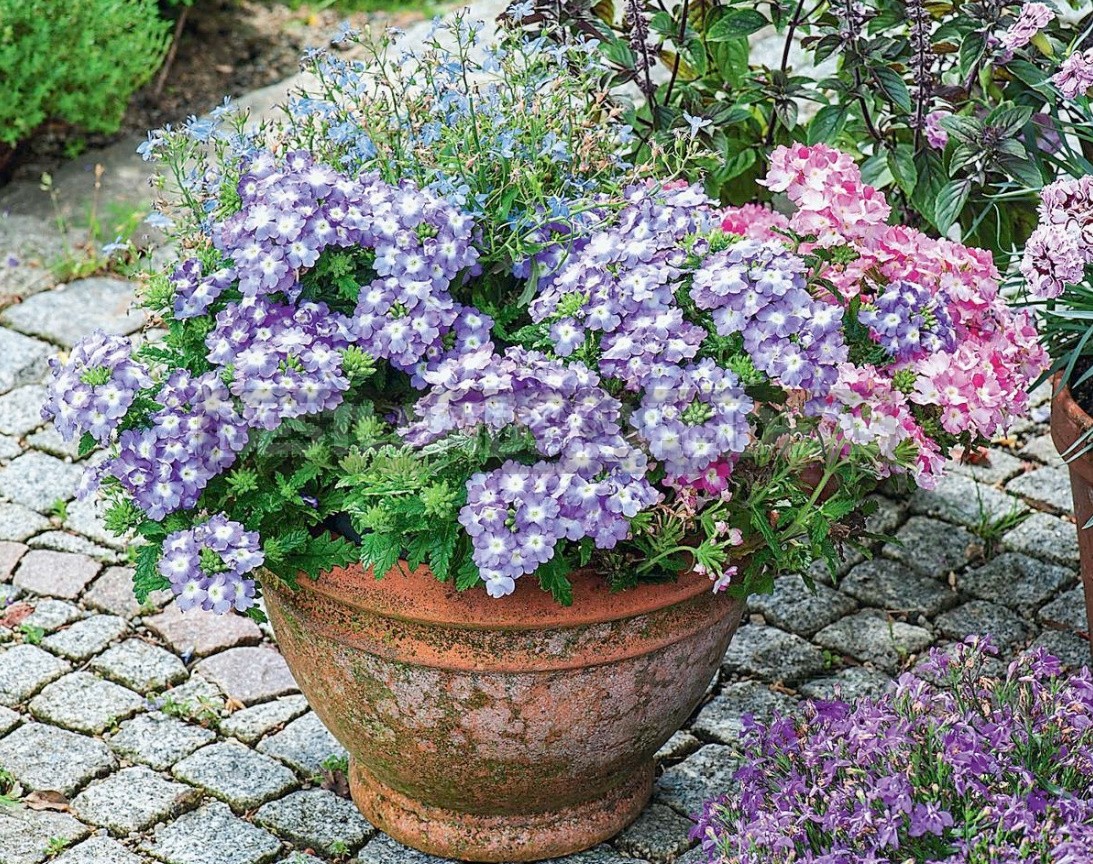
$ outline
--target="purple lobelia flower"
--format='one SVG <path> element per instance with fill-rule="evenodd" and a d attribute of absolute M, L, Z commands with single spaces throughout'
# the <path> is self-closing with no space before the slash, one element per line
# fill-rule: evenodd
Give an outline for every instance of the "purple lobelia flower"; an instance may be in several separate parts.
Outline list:
<path fill-rule="evenodd" d="M 1022 654 L 999 679 L 989 674 L 985 661 L 996 652 L 989 642 L 974 637 L 950 654 L 936 650 L 912 673 L 904 673 L 893 690 L 849 704 L 841 701 L 808 703 L 800 715 L 775 717 L 767 726 L 749 722 L 741 767 L 735 774 L 740 790 L 707 802 L 693 830 L 711 864 L 770 864 L 789 860 L 819 864 L 871 862 L 882 864 L 1015 864 L 1033 861 L 1083 863 L 1093 849 L 1093 680 L 1088 669 L 1064 679 L 1059 662 L 1041 649 Z"/>
<path fill-rule="evenodd" d="M 132 346 L 127 338 L 107 334 L 99 330 L 80 341 L 72 350 L 65 365 L 55 358 L 50 360 L 52 376 L 48 391 L 48 399 L 43 409 L 43 419 L 52 419 L 65 441 L 85 432 L 101 443 L 105 442 L 127 412 L 140 390 L 152 386 L 152 380 L 144 366 L 132 358 Z"/>
<path fill-rule="evenodd" d="M 182 611 L 199 608 L 221 614 L 234 610 L 242 612 L 255 605 L 256 588 L 254 580 L 245 576 L 262 565 L 264 561 L 257 532 L 247 531 L 243 525 L 219 514 L 205 522 L 170 535 L 163 541 L 161 558 L 158 564 L 159 571 L 168 581 Z"/>

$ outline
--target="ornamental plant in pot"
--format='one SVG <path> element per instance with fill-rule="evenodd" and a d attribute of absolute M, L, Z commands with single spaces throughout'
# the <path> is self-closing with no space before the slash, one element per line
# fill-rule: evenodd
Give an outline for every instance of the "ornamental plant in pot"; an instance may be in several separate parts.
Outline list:
<path fill-rule="evenodd" d="M 1054 391 L 1051 413 L 1051 433 L 1057 448 L 1068 464 L 1073 496 L 1088 625 L 1087 632 L 1093 650 L 1093 516 L 1093 316 L 1093 286 L 1089 266 L 1093 261 L 1093 150 L 1086 131 L 1076 132 L 1054 142 L 1051 155 L 1062 178 L 1040 189 L 1039 222 L 1024 249 L 1020 264 L 1020 277 L 1030 303 L 1038 309 L 1043 341 L 1053 361 L 1049 371 Z M 1070 118 L 1071 130 L 1088 130 L 1093 119 L 1087 94 L 1093 86 L 1093 50 L 1076 50 L 1063 60 L 1051 83 L 1056 87 L 1057 112 Z"/>
<path fill-rule="evenodd" d="M 142 297 L 153 324 L 138 346 L 97 333 L 56 366 L 47 413 L 87 451 L 103 446 L 86 483 L 106 499 L 109 526 L 137 534 L 135 590 L 172 589 L 181 607 L 259 615 L 263 598 L 285 657 L 317 713 L 350 751 L 353 799 L 376 825 L 411 846 L 450 857 L 486 861 L 534 860 L 586 848 L 620 830 L 650 798 L 654 753 L 698 704 L 740 619 L 742 597 L 821 559 L 834 567 L 841 547 L 864 541 L 869 491 L 890 474 L 927 486 L 936 480 L 949 447 L 991 435 L 1025 403 L 1024 389 L 1044 364 L 1027 314 L 1004 306 L 989 255 L 885 224 L 890 209 L 846 157 L 827 147 L 780 149 L 766 183 L 796 208 L 788 218 L 754 206 L 726 211 L 675 175 L 692 143 L 684 136 L 640 166 L 622 159 L 629 132 L 596 82 L 602 74 L 592 45 L 508 39 L 482 47 L 475 26 L 460 18 L 413 58 L 381 39 L 363 61 L 316 53 L 306 60 L 317 84 L 289 101 L 282 119 L 252 129 L 228 110 L 151 136 L 144 152 L 161 161 L 181 262 L 150 279 Z M 972 365 L 979 378 L 953 377 Z"/>

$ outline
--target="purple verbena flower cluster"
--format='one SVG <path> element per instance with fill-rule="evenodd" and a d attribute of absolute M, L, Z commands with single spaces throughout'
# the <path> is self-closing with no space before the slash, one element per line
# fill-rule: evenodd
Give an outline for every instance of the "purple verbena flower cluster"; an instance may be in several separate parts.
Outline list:
<path fill-rule="evenodd" d="M 686 367 L 668 366 L 646 387 L 641 404 L 630 421 L 656 458 L 662 461 L 670 475 L 681 477 L 691 474 L 702 475 L 710 465 L 724 455 L 743 453 L 751 438 L 748 417 L 754 405 L 734 374 L 708 359 Z"/>
<path fill-rule="evenodd" d="M 243 612 L 254 605 L 256 593 L 255 580 L 244 575 L 263 565 L 265 558 L 260 546 L 259 535 L 220 513 L 200 525 L 170 534 L 163 542 L 163 555 L 158 564 L 159 571 L 168 581 L 182 611 L 198 608 L 222 614 L 232 609 Z"/>
<path fill-rule="evenodd" d="M 334 313 L 323 303 L 304 303 L 294 306 L 280 305 L 268 299 L 245 298 L 241 303 L 230 305 L 216 316 L 216 328 L 206 338 L 209 362 L 232 369 L 231 392 L 241 400 L 243 419 L 253 428 L 276 429 L 285 419 L 322 412 L 337 407 L 350 383 L 343 370 L 341 350 L 351 344 L 350 322 L 343 316 Z"/>
<path fill-rule="evenodd" d="M 473 475 L 467 483 L 468 499 L 458 518 L 472 540 L 474 560 L 491 596 L 502 596 L 514 590 L 515 580 L 551 558 L 559 541 L 591 537 L 599 548 L 611 548 L 629 533 L 629 519 L 660 499 L 645 477 L 648 463 L 644 454 L 627 443 L 620 433 L 621 404 L 602 390 L 598 376 L 581 363 L 553 361 L 541 353 L 513 347 L 500 357 L 487 348 L 447 360 L 423 376 L 430 389 L 414 406 L 420 419 L 403 432 L 407 442 L 421 447 L 455 431 L 470 433 L 484 428 L 496 434 L 513 427 L 529 432 L 539 453 L 555 460 L 525 466 L 509 460 L 501 468 Z"/>
<path fill-rule="evenodd" d="M 847 359 L 848 351 L 843 337 L 841 307 L 827 299 L 817 299 L 806 287 L 806 264 L 777 241 L 745 240 L 709 257 L 695 273 L 690 295 L 698 308 L 710 310 L 718 335 L 742 334 L 745 348 L 755 367 L 787 387 L 804 390 L 812 397 L 824 394 L 838 378 L 838 366 Z"/>
<path fill-rule="evenodd" d="M 558 356 L 567 357 L 598 332 L 599 370 L 603 375 L 624 381 L 628 389 L 636 392 L 664 366 L 693 358 L 706 334 L 702 328 L 686 320 L 673 295 L 687 264 L 685 239 L 709 230 L 713 215 L 709 199 L 696 187 L 640 185 L 628 188 L 624 193 L 625 206 L 609 226 L 595 232 L 554 273 L 541 281 L 539 294 L 529 308 L 533 321 L 550 321 L 550 338 Z"/>
<path fill-rule="evenodd" d="M 53 357 L 49 362 L 53 375 L 48 401 L 43 408 L 43 419 L 52 419 L 62 437 L 68 442 L 84 431 L 101 443 L 106 441 L 128 411 L 140 390 L 152 385 L 152 380 L 146 368 L 132 358 L 132 347 L 128 339 L 98 330 L 81 340 L 71 351 L 66 364 Z"/>
<path fill-rule="evenodd" d="M 99 476 L 115 478 L 150 519 L 159 520 L 176 510 L 193 508 L 211 479 L 233 464 L 248 440 L 247 423 L 238 411 L 229 389 L 217 372 L 211 372 L 195 377 L 182 369 L 171 374 L 154 399 L 162 407 L 149 417 L 148 426 L 123 430 L 117 441 L 117 455 L 98 466 Z"/>
<path fill-rule="evenodd" d="M 770 864 L 791 860 L 809 864 L 1020 864 L 1031 861 L 1084 864 L 1093 850 L 1093 677 L 1087 669 L 1065 680 L 1057 660 L 1040 649 L 1022 655 L 999 680 L 987 674 L 985 659 L 995 652 L 989 641 L 973 638 L 949 655 L 935 649 L 915 673 L 904 673 L 893 692 L 851 704 L 839 701 L 807 703 L 802 715 L 776 717 L 769 725 L 750 724 L 741 767 L 735 774 L 740 790 L 707 802 L 691 835 L 700 840 L 711 864 Z"/>
<path fill-rule="evenodd" d="M 892 355 L 897 362 L 910 361 L 955 348 L 957 342 L 955 329 L 947 308 L 947 299 L 941 291 L 933 292 L 921 285 L 902 280 L 890 284 L 869 303 L 863 306 L 859 314 L 860 322 L 869 327 L 874 339 Z"/>

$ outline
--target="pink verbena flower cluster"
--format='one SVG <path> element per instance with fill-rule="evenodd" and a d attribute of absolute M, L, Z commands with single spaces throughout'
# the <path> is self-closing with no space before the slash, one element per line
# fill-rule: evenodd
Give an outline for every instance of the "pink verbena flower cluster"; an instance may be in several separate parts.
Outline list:
<path fill-rule="evenodd" d="M 1060 180 L 1043 188 L 1039 210 L 1039 224 L 1026 244 L 1021 268 L 1030 296 L 1039 299 L 1049 299 L 1061 295 L 1068 284 L 1077 284 L 1083 280 L 1086 265 L 1093 262 L 1093 176 L 1084 176 L 1076 179 Z"/>
<path fill-rule="evenodd" d="M 864 183 L 851 158 L 826 146 L 795 146 L 776 149 L 765 184 L 773 191 L 785 193 L 797 208 L 784 227 L 802 239 L 797 254 L 824 252 L 823 277 L 837 289 L 833 303 L 858 306 L 860 321 L 883 322 L 886 342 L 902 346 L 890 363 L 840 363 L 838 380 L 827 396 L 822 413 L 827 430 L 850 443 L 875 445 L 883 473 L 902 451 L 917 450 L 916 482 L 928 488 L 937 478 L 945 458 L 934 439 L 938 427 L 950 435 L 996 436 L 1027 403 L 1026 386 L 1046 367 L 1047 355 L 1039 344 L 1031 313 L 1010 309 L 998 291 L 999 275 L 989 253 L 948 240 L 931 238 L 916 229 L 885 224 L 891 210 L 882 193 Z M 900 316 L 899 293 L 891 290 L 900 283 L 926 290 L 933 299 L 924 309 L 914 291 L 907 292 L 906 313 Z M 729 208 L 722 224 L 730 231 L 746 217 L 740 208 Z M 916 350 L 922 338 L 929 338 L 930 350 Z M 946 340 L 936 339 L 939 326 L 946 330 Z M 765 239 L 782 237 L 768 228 Z M 876 322 L 873 337 L 881 335 Z M 922 312 L 918 321 L 910 313 Z"/>

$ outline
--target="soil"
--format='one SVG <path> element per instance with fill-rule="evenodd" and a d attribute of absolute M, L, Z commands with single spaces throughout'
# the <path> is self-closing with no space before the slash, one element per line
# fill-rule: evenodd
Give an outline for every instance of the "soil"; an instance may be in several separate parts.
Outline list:
<path fill-rule="evenodd" d="M 1072 396 L 1079 406 L 1088 414 L 1093 415 L 1093 376 L 1071 390 Z M 1069 380 L 1079 380 L 1093 365 L 1093 358 L 1082 356 L 1078 360 Z"/>
<path fill-rule="evenodd" d="M 302 6 L 296 10 L 274 0 L 196 0 L 188 15 L 162 88 L 157 94 L 158 74 L 133 96 L 120 130 L 112 135 L 86 134 L 62 124 L 47 124 L 19 147 L 0 182 L 16 178 L 37 179 L 41 174 L 88 149 L 103 147 L 128 136 L 184 120 L 189 114 L 202 115 L 221 103 L 225 95 L 236 96 L 283 80 L 298 71 L 298 61 L 305 48 L 328 45 L 341 22 L 347 20 L 357 28 L 369 23 L 374 29 L 406 25 L 423 17 L 420 5 L 408 4 L 408 9 L 385 12 L 347 12 L 337 9 Z"/>

